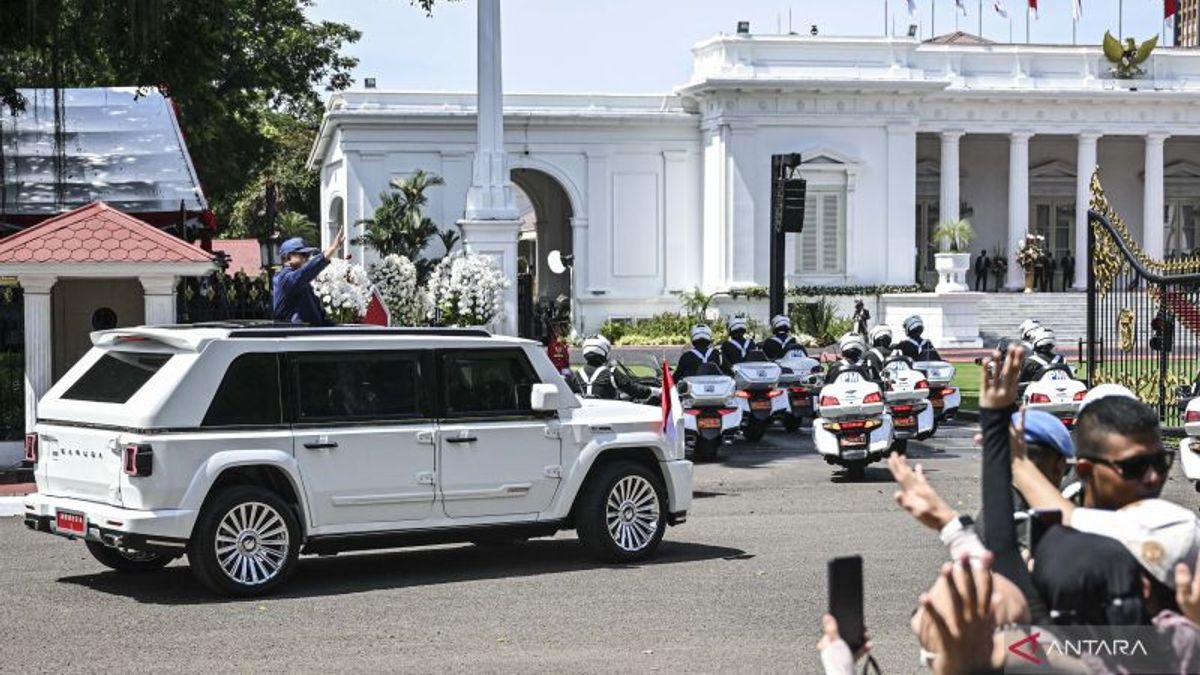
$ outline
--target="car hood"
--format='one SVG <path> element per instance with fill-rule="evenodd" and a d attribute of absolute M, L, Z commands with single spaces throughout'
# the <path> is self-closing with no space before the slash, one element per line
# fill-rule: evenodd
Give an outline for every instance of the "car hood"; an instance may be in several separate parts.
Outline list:
<path fill-rule="evenodd" d="M 639 423 L 661 422 L 661 411 L 660 407 L 621 401 L 598 399 L 582 399 L 582 406 L 572 414 L 575 421 L 591 424 Z"/>

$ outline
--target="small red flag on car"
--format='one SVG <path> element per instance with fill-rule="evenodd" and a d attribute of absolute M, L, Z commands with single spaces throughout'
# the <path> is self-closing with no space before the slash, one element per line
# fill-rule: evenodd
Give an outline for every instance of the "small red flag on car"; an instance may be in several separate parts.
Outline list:
<path fill-rule="evenodd" d="M 367 325 L 390 326 L 390 315 L 386 307 L 383 302 L 378 290 L 373 289 L 366 314 L 362 319 L 362 323 Z"/>

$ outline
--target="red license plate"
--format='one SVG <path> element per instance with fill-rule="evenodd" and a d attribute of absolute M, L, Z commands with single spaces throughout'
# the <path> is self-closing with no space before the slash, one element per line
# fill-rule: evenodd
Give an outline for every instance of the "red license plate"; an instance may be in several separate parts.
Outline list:
<path fill-rule="evenodd" d="M 862 446 L 867 444 L 867 435 L 864 433 L 856 433 L 854 434 L 849 434 L 841 438 L 841 444 L 844 446 L 849 447 Z"/>
<path fill-rule="evenodd" d="M 86 519 L 84 515 L 79 513 L 66 511 L 58 511 L 56 514 L 56 527 L 58 532 L 66 534 L 86 535 Z"/>
<path fill-rule="evenodd" d="M 697 422 L 698 428 L 706 429 L 715 428 L 721 428 L 721 420 L 718 418 L 699 418 Z"/>
<path fill-rule="evenodd" d="M 916 425 L 916 419 L 913 417 L 896 417 L 895 420 L 895 427 L 910 428 Z"/>
<path fill-rule="evenodd" d="M 751 410 L 767 410 L 771 409 L 771 401 L 751 401 Z"/>

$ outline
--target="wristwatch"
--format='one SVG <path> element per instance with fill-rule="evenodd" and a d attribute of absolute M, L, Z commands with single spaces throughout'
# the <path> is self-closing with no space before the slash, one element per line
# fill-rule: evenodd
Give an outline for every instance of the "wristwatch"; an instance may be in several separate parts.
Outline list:
<path fill-rule="evenodd" d="M 939 531 L 939 538 L 944 545 L 949 546 L 955 536 L 974 525 L 973 519 L 968 515 L 959 515 L 950 521 Z"/>

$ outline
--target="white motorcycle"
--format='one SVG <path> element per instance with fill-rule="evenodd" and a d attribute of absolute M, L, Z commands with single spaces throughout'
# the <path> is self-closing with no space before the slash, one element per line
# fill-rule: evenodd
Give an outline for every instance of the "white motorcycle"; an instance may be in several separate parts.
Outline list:
<path fill-rule="evenodd" d="M 789 432 L 796 432 L 805 420 L 812 420 L 816 414 L 816 399 L 824 383 L 824 372 L 820 362 L 798 349 L 793 349 L 776 361 L 783 370 L 779 385 L 787 390 L 788 412 L 780 417 L 784 427 Z"/>
<path fill-rule="evenodd" d="M 1073 429 L 1080 408 L 1087 393 L 1086 384 L 1074 378 L 1072 370 L 1066 363 L 1050 367 L 1036 379 L 1026 384 L 1021 399 L 1027 409 L 1045 411 L 1058 417 L 1068 429 Z"/>
<path fill-rule="evenodd" d="M 736 401 L 742 416 L 742 434 L 747 441 L 754 442 L 761 440 L 767 428 L 775 418 L 791 413 L 786 390 L 777 387 L 783 370 L 778 364 L 767 360 L 761 353 L 752 352 L 748 357 L 753 359 L 734 365 L 732 369 L 736 387 Z"/>
<path fill-rule="evenodd" d="M 885 410 L 884 393 L 878 384 L 870 381 L 860 373 L 853 370 L 839 373 L 835 381 L 821 388 L 818 404 L 818 416 L 813 423 L 813 440 L 817 450 L 828 464 L 845 467 L 848 477 L 857 480 L 864 476 L 866 466 L 883 458 L 894 441 L 892 420 Z"/>
<path fill-rule="evenodd" d="M 921 440 L 930 436 L 936 428 L 934 409 L 928 400 L 930 390 L 927 378 L 922 372 L 913 368 L 903 356 L 891 358 L 884 363 L 882 374 L 886 383 L 884 395 L 887 411 L 892 420 L 895 440 L 891 449 L 902 455 L 907 453 L 909 439 Z"/>
<path fill-rule="evenodd" d="M 958 388 L 952 385 L 956 370 L 952 364 L 941 360 L 918 359 L 914 362 L 912 367 L 925 375 L 929 388 L 929 400 L 933 408 L 935 420 L 935 426 L 933 431 L 929 432 L 929 437 L 935 433 L 937 424 L 953 419 L 957 415 L 961 402 L 961 393 Z"/>
<path fill-rule="evenodd" d="M 733 378 L 723 374 L 715 364 L 705 364 L 700 367 L 698 374 L 682 379 L 680 394 L 684 415 L 686 446 L 692 449 L 694 461 L 715 461 L 722 445 L 731 441 L 742 425 L 742 411 L 736 401 L 736 386 Z"/>

